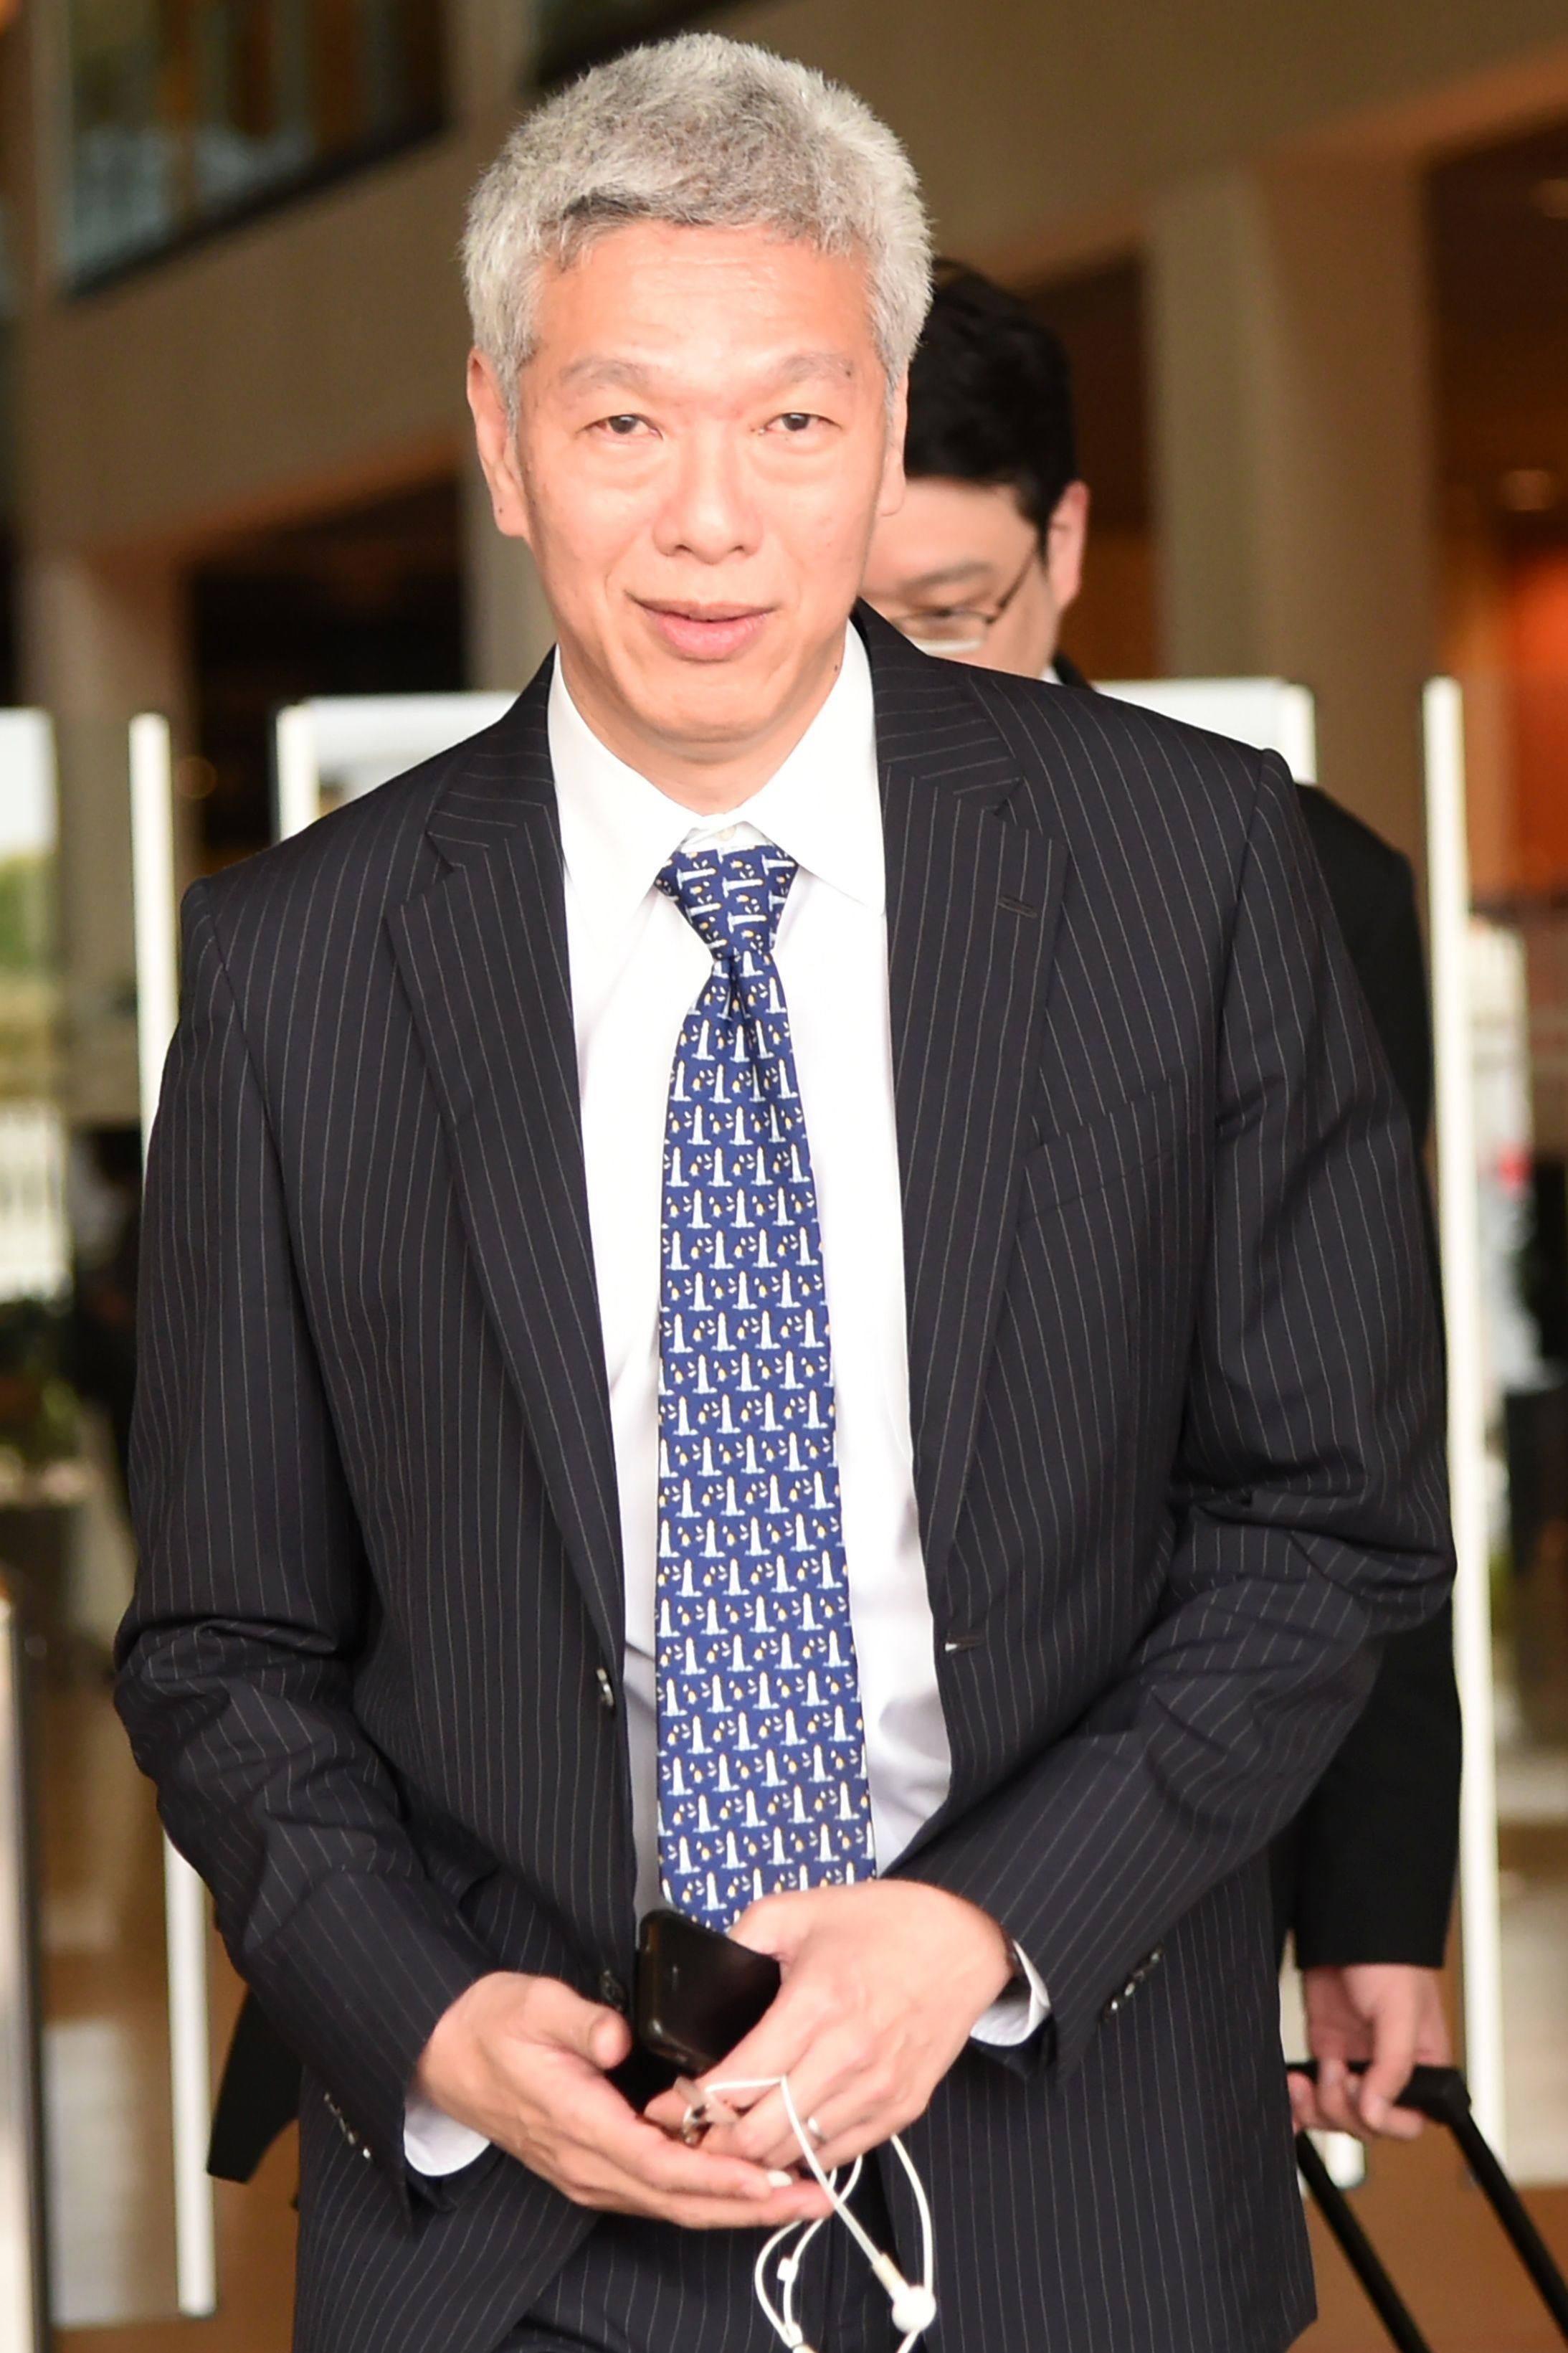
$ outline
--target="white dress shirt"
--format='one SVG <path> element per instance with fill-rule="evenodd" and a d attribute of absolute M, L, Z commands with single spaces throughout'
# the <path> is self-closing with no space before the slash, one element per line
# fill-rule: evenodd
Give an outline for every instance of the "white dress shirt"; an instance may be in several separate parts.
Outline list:
<path fill-rule="evenodd" d="M 902 1231 L 890 1046 L 884 850 L 871 683 L 864 645 L 851 626 L 839 676 L 805 735 L 768 783 L 738 811 L 699 819 L 605 748 L 574 706 L 557 662 L 547 716 L 565 869 L 565 910 L 590 1220 L 608 1382 L 626 1577 L 625 1683 L 640 1915 L 658 1904 L 656 1641 L 658 1323 L 664 1128 L 671 1068 L 681 1025 L 712 971 L 710 952 L 654 880 L 674 852 L 774 844 L 797 862 L 774 946 L 787 1005 L 815 1178 L 831 1336 L 843 1527 L 878 1867 L 892 1863 L 947 1797 L 952 1762 L 934 1665 L 934 1631 L 913 1488 Z M 426 2173 L 449 2172 L 482 2149 L 480 2137 L 415 2100 L 406 2118 L 409 2161 Z M 977 2024 L 976 2035 L 996 2044 L 1024 2042 L 1047 2014 L 1044 1989 L 1026 1957 L 1026 1987 L 1011 1989 Z"/>

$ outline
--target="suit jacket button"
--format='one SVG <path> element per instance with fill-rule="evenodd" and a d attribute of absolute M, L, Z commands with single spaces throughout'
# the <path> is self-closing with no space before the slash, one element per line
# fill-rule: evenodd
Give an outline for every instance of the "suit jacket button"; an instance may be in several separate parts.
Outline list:
<path fill-rule="evenodd" d="M 616 1698 L 614 1684 L 606 1668 L 602 1664 L 595 1671 L 601 1707 L 607 1713 L 614 1713 L 616 1706 Z"/>
<path fill-rule="evenodd" d="M 599 2000 L 625 2015 L 629 2010 L 629 1998 L 626 1985 L 614 1971 L 607 1968 L 601 1973 L 598 1981 Z"/>

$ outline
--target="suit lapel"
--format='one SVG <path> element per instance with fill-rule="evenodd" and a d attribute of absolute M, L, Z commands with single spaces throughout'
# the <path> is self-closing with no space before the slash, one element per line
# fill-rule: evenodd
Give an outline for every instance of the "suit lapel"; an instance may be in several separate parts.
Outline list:
<path fill-rule="evenodd" d="M 547 750 L 548 664 L 510 713 L 460 758 L 426 828 L 448 869 L 434 887 L 391 913 L 390 933 L 448 1134 L 462 1217 L 489 1314 L 522 1403 L 542 1476 L 612 1672 L 619 1683 L 625 1624 L 616 1473 L 589 1226 L 569 977 L 560 836 Z"/>
<path fill-rule="evenodd" d="M 938 1588 L 957 1523 L 1014 1228 L 1018 1163 L 1027 1137 L 1048 977 L 1067 867 L 1067 849 L 1056 837 L 1018 824 L 1005 806 L 1019 782 L 1016 762 L 968 677 L 921 653 L 864 612 L 857 615 L 873 658 L 887 857 L 892 1051 L 902 1191 L 915 1480 L 928 1576 Z"/>
<path fill-rule="evenodd" d="M 934 1589 L 942 1575 L 962 1502 L 1005 1266 L 1067 859 L 1061 841 L 1009 817 L 1018 767 L 971 681 L 912 649 L 862 607 L 856 616 L 872 656 L 887 861 L 892 1048 L 902 1195 L 915 1480 L 928 1571 Z M 448 871 L 389 918 L 392 939 L 448 1134 L 462 1214 L 489 1314 L 524 1409 L 547 1488 L 612 1671 L 618 1679 L 625 1639 L 616 1472 L 587 1208 L 568 965 L 560 839 L 548 751 L 548 664 L 510 713 L 456 764 L 427 828 Z"/>

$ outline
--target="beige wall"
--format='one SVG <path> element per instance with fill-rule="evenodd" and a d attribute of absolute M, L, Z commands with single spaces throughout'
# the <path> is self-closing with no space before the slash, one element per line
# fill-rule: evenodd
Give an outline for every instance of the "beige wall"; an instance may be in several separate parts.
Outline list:
<path fill-rule="evenodd" d="M 1281 143 L 1327 140 L 1430 145 L 1568 100 L 1568 28 L 1560 0 L 1306 0 L 1271 7 L 1246 0 L 1017 0 L 953 10 L 945 0 L 768 0 L 724 13 L 722 26 L 815 62 L 863 92 L 900 128 L 926 181 L 946 245 L 993 262 L 1091 248 L 1097 236 L 1118 239 L 1133 229 L 1142 202 L 1165 181 L 1255 156 Z"/>
<path fill-rule="evenodd" d="M 1172 180 L 1307 139 L 1409 144 L 1568 102 L 1568 37 L 1560 0 L 1327 0 L 1269 10 L 1245 0 L 1101 0 L 1090 10 L 1058 0 L 998 0 L 955 14 L 942 0 L 768 0 L 716 20 L 819 63 L 861 90 L 902 132 L 923 174 L 944 244 L 1005 268 L 1136 242 L 1151 195 Z M 508 0 L 465 0 L 453 34 L 458 89 L 469 125 L 461 133 L 100 294 L 37 314 L 27 339 L 25 491 L 27 527 L 38 542 L 100 545 L 187 535 L 420 462 L 463 434 L 459 374 L 465 332 L 453 259 L 465 193 L 506 117 Z"/>
<path fill-rule="evenodd" d="M 23 489 L 25 522 L 38 542 L 82 546 L 186 540 L 416 468 L 458 446 L 466 325 L 453 256 L 458 221 L 479 150 L 450 141 L 79 301 L 44 310 L 27 338 L 22 393 L 26 456 Z"/>
<path fill-rule="evenodd" d="M 1423 839 L 1418 698 L 1436 659 L 1432 581 L 1433 433 L 1419 193 L 1414 173 L 1400 162 L 1333 153 L 1205 174 L 1163 192 L 1151 207 L 1149 279 L 1161 593 L 1166 668 L 1179 675 L 1286 674 L 1316 693 L 1320 780 L 1414 854 Z"/>

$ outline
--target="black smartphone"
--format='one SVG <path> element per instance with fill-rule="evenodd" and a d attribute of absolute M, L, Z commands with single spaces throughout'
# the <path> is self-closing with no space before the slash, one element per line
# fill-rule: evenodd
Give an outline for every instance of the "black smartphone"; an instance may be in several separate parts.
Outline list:
<path fill-rule="evenodd" d="M 638 2042 L 650 2055 L 689 2075 L 699 2075 L 718 2064 L 760 2021 L 778 1994 L 783 1978 L 776 1961 L 667 1907 L 648 1913 L 641 1924 L 636 1976 L 635 2022 Z"/>

